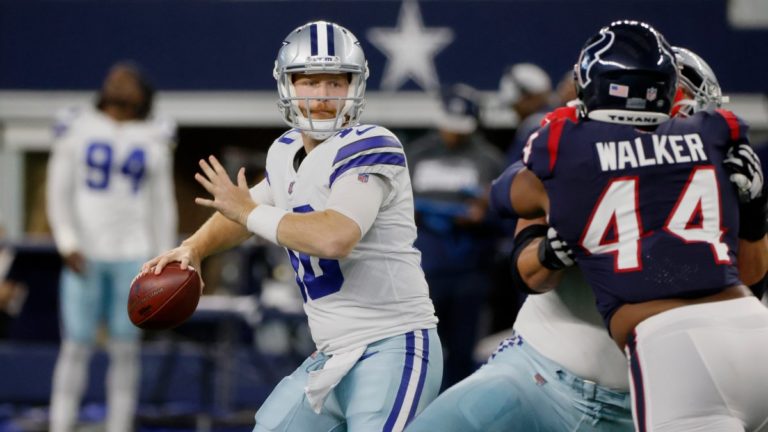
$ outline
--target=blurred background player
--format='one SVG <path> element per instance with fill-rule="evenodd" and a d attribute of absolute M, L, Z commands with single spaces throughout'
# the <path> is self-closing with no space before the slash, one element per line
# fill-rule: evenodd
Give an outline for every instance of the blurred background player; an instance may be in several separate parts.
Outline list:
<path fill-rule="evenodd" d="M 537 65 L 532 63 L 517 63 L 507 68 L 501 78 L 499 85 L 499 95 L 502 104 L 509 106 L 516 113 L 518 120 L 513 141 L 506 150 L 509 165 L 521 158 L 523 147 L 531 133 L 539 128 L 540 123 L 545 114 L 554 108 L 552 101 L 553 96 L 551 80 L 547 72 Z"/>
<path fill-rule="evenodd" d="M 529 135 L 540 127 L 540 123 L 545 114 L 554 108 L 553 99 L 552 83 L 548 73 L 536 64 L 524 62 L 506 67 L 499 81 L 498 97 L 501 104 L 510 108 L 516 115 L 517 121 L 512 142 L 505 146 L 506 157 L 505 166 L 521 159 L 522 149 Z M 492 267 L 492 278 L 493 282 L 489 295 L 491 333 L 495 333 L 510 328 L 514 322 L 516 314 L 525 299 L 525 295 L 512 287 L 508 264 L 508 258 L 512 245 L 515 225 L 503 220 L 502 227 L 505 233 L 498 243 Z"/>
<path fill-rule="evenodd" d="M 476 373 L 444 393 L 410 425 L 409 431 L 441 430 L 446 432 L 522 430 L 556 431 L 634 431 L 630 407 L 627 361 L 605 330 L 590 287 L 574 264 L 572 252 L 561 246 L 558 250 L 561 258 L 551 255 L 538 255 L 542 242 L 557 242 L 557 237 L 548 238 L 546 222 L 543 218 L 536 220 L 519 220 L 512 260 L 515 285 L 528 292 L 554 287 L 558 289 L 541 294 L 528 296 L 518 315 L 512 336 L 502 342 L 485 365 Z M 714 83 L 718 87 L 706 92 L 687 90 L 682 97 L 695 97 L 694 101 L 682 105 L 693 107 L 689 114 L 702 110 L 719 108 L 723 102 L 717 79 L 709 68 L 697 67 L 703 60 L 687 49 L 688 55 L 680 60 L 680 87 L 685 82 Z M 492 188 L 493 208 L 502 210 L 503 217 L 509 215 L 509 179 L 502 176 Z M 559 117 L 579 121 L 576 106 L 548 114 L 542 124 Z M 740 276 L 746 281 L 755 277 L 748 274 L 752 269 L 740 270 Z M 755 183 L 762 183 L 758 162 L 754 179 Z"/>
<path fill-rule="evenodd" d="M 418 233 L 415 245 L 422 253 L 422 263 L 436 312 L 439 317 L 438 330 L 446 352 L 443 389 L 471 374 L 475 367 L 472 355 L 478 335 L 481 312 L 485 307 L 490 280 L 489 271 L 499 227 L 487 213 L 490 182 L 503 170 L 503 154 L 477 133 L 479 108 L 477 91 L 463 83 L 445 87 L 441 93 L 441 111 L 434 131 L 406 145 L 414 192 Z"/>
<path fill-rule="evenodd" d="M 47 212 L 57 247 L 65 264 L 61 277 L 60 300 L 63 341 L 54 372 L 49 429 L 55 432 L 74 431 L 83 392 L 86 387 L 89 363 L 102 323 L 106 324 L 110 365 L 107 374 L 107 432 L 123 432 L 133 430 L 138 391 L 140 331 L 128 319 L 126 308 L 131 281 L 146 259 L 175 244 L 177 233 L 177 213 L 172 176 L 173 172 L 172 156 L 174 129 L 173 123 L 149 118 L 154 91 L 146 77 L 134 63 L 120 62 L 109 70 L 94 108 L 71 109 L 63 113 L 54 128 L 55 140 L 48 169 L 47 192 Z"/>
<path fill-rule="evenodd" d="M 271 144 L 266 163 L 267 178 L 248 191 L 243 168 L 238 173 L 236 186 L 215 157 L 199 161 L 203 173 L 195 177 L 214 197 L 210 199 L 197 198 L 196 203 L 219 211 L 179 247 L 146 263 L 143 270 L 159 272 L 171 260 L 198 267 L 204 257 L 233 246 L 254 234 L 286 248 L 294 268 L 317 351 L 278 384 L 256 414 L 256 431 L 400 430 L 438 394 L 442 373 L 442 350 L 436 328 L 437 320 L 420 263 L 420 252 L 412 246 L 416 238 L 413 195 L 402 145 L 390 131 L 377 125 L 358 125 L 363 105 L 368 66 L 358 41 L 349 30 L 330 22 L 318 21 L 299 26 L 286 37 L 275 62 L 274 76 L 278 84 L 279 106 L 284 119 L 292 128 Z"/>
<path fill-rule="evenodd" d="M 634 422 L 637 430 L 760 430 L 768 420 L 765 404 L 768 373 L 763 371 L 740 376 L 732 371 L 749 369 L 749 363 L 768 361 L 768 312 L 739 279 L 736 263 L 738 237 L 754 244 L 765 256 L 765 192 L 762 184 L 748 195 L 762 207 L 755 214 L 738 206 L 740 189 L 717 184 L 729 184 L 730 174 L 720 163 L 741 145 L 748 144 L 745 125 L 729 111 L 701 111 L 690 118 L 667 120 L 676 89 L 678 69 L 674 54 L 662 35 L 646 24 L 634 21 L 617 21 L 602 29 L 585 44 L 577 64 L 579 92 L 588 119 L 578 124 L 559 118 L 532 136 L 524 153 L 526 167 L 514 177 L 510 191 L 511 207 L 526 217 L 546 212 L 552 227 L 538 250 L 541 263 L 565 262 L 567 244 L 574 245 L 574 253 L 596 296 L 598 309 L 616 344 L 624 349 L 629 360 Z M 749 213 L 751 224 L 738 223 Z"/>

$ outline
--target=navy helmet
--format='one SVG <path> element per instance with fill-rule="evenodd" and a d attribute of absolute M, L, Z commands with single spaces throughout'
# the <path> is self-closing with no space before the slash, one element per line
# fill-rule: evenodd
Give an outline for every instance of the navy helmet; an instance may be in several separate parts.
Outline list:
<path fill-rule="evenodd" d="M 668 119 L 677 87 L 678 68 L 673 50 L 661 33 L 646 23 L 625 20 L 614 22 L 603 28 L 585 43 L 575 67 L 578 95 L 589 118 L 613 123 L 639 125 L 655 125 Z"/>

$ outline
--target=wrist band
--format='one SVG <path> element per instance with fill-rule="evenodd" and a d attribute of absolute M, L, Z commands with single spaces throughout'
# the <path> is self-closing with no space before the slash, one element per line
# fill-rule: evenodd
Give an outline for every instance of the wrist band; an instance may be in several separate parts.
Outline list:
<path fill-rule="evenodd" d="M 275 244 L 278 244 L 277 238 L 278 226 L 283 216 L 289 212 L 287 210 L 267 205 L 258 205 L 248 216 L 246 226 L 249 231 Z"/>

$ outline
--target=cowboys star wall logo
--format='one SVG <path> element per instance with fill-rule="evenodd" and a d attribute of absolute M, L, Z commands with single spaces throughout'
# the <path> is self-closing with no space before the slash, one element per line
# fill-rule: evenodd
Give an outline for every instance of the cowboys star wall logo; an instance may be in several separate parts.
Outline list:
<path fill-rule="evenodd" d="M 401 88 L 409 79 L 413 81 L 424 90 L 429 91 L 438 89 L 440 83 L 435 65 L 435 57 L 453 41 L 455 32 L 449 27 L 425 27 L 417 0 L 405 0 L 401 6 L 395 28 L 372 27 L 367 31 L 367 40 L 387 57 L 380 88 L 386 91 L 395 91 Z"/>

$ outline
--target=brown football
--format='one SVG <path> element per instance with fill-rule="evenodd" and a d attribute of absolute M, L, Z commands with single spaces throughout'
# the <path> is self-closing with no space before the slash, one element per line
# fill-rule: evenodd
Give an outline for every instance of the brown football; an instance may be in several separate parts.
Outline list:
<path fill-rule="evenodd" d="M 134 325 L 143 329 L 154 330 L 161 330 L 173 328 L 181 324 L 189 318 L 195 310 L 199 301 L 201 288 L 199 275 L 192 267 L 182 270 L 179 262 L 172 262 L 165 266 L 160 274 L 156 275 L 152 272 L 141 274 L 134 279 L 131 286 L 127 306 L 130 319 Z"/>

